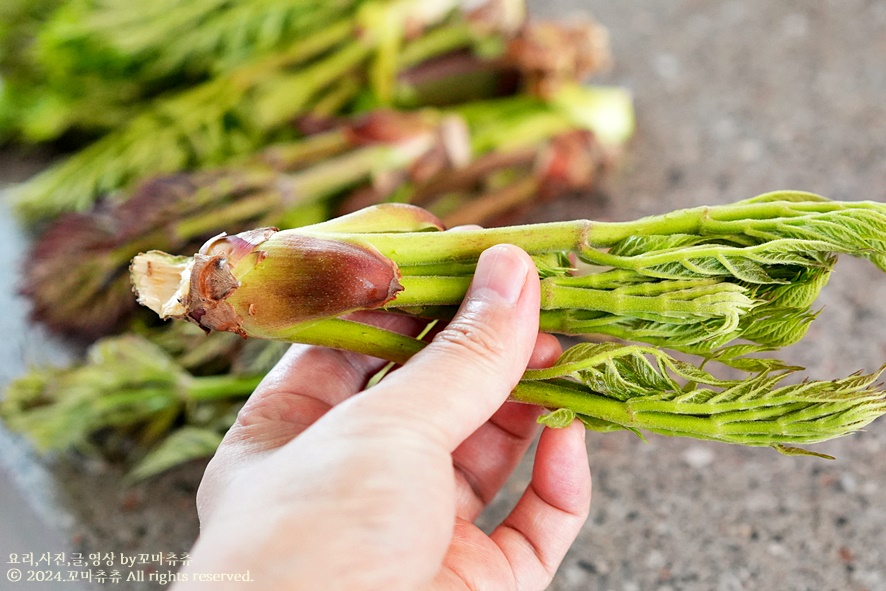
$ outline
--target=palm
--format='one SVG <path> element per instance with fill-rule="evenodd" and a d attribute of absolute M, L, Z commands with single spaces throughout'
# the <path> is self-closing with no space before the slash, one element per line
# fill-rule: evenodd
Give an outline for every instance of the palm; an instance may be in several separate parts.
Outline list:
<path fill-rule="evenodd" d="M 448 550 L 432 587 L 438 589 L 485 589 L 542 588 L 548 583 L 587 513 L 587 498 L 572 499 L 589 475 L 586 470 L 575 473 L 575 453 L 584 454 L 584 443 L 572 430 L 546 430 L 539 442 L 532 482 L 510 516 L 488 536 L 473 523 L 504 484 L 538 433 L 537 419 L 539 408 L 508 402 L 451 452 L 455 515 L 451 514 L 453 503 L 446 500 L 426 509 L 449 522 L 454 518 L 455 526 Z M 209 469 L 200 490 L 201 521 L 213 508 L 213 500 L 229 483 L 232 474 L 243 467 L 245 445 L 247 463 L 271 454 L 297 439 L 324 414 L 361 391 L 369 377 L 379 370 L 384 362 L 359 355 L 324 349 L 295 346 L 249 401 Z M 555 338 L 542 334 L 530 358 L 529 367 L 550 366 L 561 350 Z M 368 316 L 373 322 L 392 323 L 386 327 L 412 333 L 418 329 L 408 319 Z M 436 449 L 437 465 L 446 470 L 448 451 Z M 413 531 L 403 537 L 418 539 L 435 532 Z M 396 453 L 396 447 L 379 448 L 376 457 Z M 448 476 L 437 473 L 427 482 L 440 482 Z M 236 449 L 236 459 L 226 457 L 226 449 Z M 559 458 L 565 449 L 567 457 L 563 462 Z"/>

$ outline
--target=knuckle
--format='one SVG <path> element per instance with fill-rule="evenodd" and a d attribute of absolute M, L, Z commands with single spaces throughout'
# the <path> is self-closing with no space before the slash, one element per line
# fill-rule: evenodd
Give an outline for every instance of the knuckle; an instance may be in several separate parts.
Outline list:
<path fill-rule="evenodd" d="M 481 320 L 476 314 L 466 313 L 452 321 L 445 329 L 438 334 L 436 340 L 441 348 L 446 348 L 459 357 L 468 359 L 492 366 L 498 365 L 506 356 L 506 347 L 500 334 L 488 323 Z"/>
<path fill-rule="evenodd" d="M 295 426 L 300 425 L 309 420 L 305 416 L 310 411 L 319 411 L 324 412 L 328 409 L 328 405 L 323 405 L 318 409 L 310 408 L 312 402 L 317 403 L 312 399 L 307 399 L 299 393 L 288 390 L 275 390 L 265 392 L 259 397 L 250 400 L 238 411 L 236 425 L 244 429 L 263 428 L 269 424 L 286 424 Z"/>

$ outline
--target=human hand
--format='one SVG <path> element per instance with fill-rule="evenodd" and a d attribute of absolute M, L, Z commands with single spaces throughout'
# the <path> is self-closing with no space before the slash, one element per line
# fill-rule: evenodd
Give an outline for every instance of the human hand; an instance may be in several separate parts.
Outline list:
<path fill-rule="evenodd" d="M 295 345 L 252 395 L 208 467 L 198 494 L 201 535 L 183 572 L 246 572 L 263 589 L 542 589 L 546 587 L 588 515 L 591 489 L 583 427 L 577 422 L 565 430 L 545 429 L 539 440 L 531 482 L 508 518 L 488 536 L 473 523 L 519 462 L 537 432 L 538 408 L 505 401 L 527 366 L 549 366 L 560 352 L 556 339 L 538 332 L 539 281 L 530 257 L 514 246 L 497 246 L 481 255 L 474 281 L 457 316 L 420 353 L 373 388 L 362 392 L 367 380 L 384 362 L 356 354 Z M 409 331 L 410 318 L 385 316 L 386 328 Z M 179 589 L 200 588 L 198 583 L 188 582 Z"/>

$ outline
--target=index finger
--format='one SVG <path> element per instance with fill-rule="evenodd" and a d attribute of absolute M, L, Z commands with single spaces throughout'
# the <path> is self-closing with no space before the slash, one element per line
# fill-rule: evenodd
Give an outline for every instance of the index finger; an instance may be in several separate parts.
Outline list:
<path fill-rule="evenodd" d="M 284 427 L 286 440 L 294 438 L 331 408 L 363 389 L 370 377 L 387 365 L 386 361 L 357 353 L 314 346 L 296 344 L 292 346 L 258 386 L 240 411 L 235 426 L 252 430 L 260 423 L 260 428 L 249 434 L 266 441 L 270 434 L 269 423 L 277 423 Z M 418 334 L 424 326 L 421 320 L 405 316 L 375 312 L 360 312 L 352 315 L 352 319 L 389 330 L 412 335 Z M 281 446 L 285 441 L 275 442 Z"/>

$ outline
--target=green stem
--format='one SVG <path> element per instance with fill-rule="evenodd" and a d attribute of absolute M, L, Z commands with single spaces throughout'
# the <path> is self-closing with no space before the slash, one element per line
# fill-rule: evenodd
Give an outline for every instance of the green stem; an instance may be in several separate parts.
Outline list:
<path fill-rule="evenodd" d="M 510 395 L 513 400 L 540 406 L 550 409 L 567 408 L 579 414 L 590 416 L 622 425 L 633 427 L 633 419 L 628 412 L 624 402 L 589 392 L 578 384 L 564 381 L 521 380 Z"/>
<path fill-rule="evenodd" d="M 213 208 L 211 216 L 202 216 L 196 215 L 178 222 L 175 227 L 176 235 L 183 243 L 212 232 L 217 232 L 219 228 L 242 226 L 247 220 L 263 217 L 270 211 L 278 209 L 285 200 L 281 198 L 281 192 L 280 188 L 276 188 L 258 192 L 235 200 L 230 203 Z"/>
<path fill-rule="evenodd" d="M 238 66 L 229 72 L 224 73 L 223 76 L 229 78 L 229 82 L 241 88 L 250 87 L 277 71 L 286 68 L 293 69 L 306 63 L 316 57 L 329 52 L 338 46 L 350 43 L 355 33 L 355 24 L 352 16 L 348 15 L 333 23 L 328 23 L 309 34 L 301 34 L 289 47 L 265 57 L 259 58 Z"/>
<path fill-rule="evenodd" d="M 800 232 L 826 214 L 857 210 L 883 221 L 886 217 L 883 204 L 874 202 L 749 202 L 720 206 L 699 207 L 627 222 L 602 222 L 581 220 L 431 234 L 381 233 L 367 237 L 381 252 L 403 266 L 408 266 L 476 260 L 482 251 L 497 244 L 509 243 L 519 246 L 531 254 L 543 254 L 562 251 L 575 251 L 584 259 L 595 263 L 626 268 L 643 268 L 651 258 L 625 257 L 602 252 L 598 249 L 611 247 L 626 239 L 637 236 L 676 235 L 681 234 L 714 237 L 759 236 L 758 240 L 777 238 L 795 229 Z M 672 249 L 655 255 L 655 264 L 686 260 L 688 254 L 685 249 Z M 844 245 L 820 242 L 824 247 L 842 248 L 839 252 L 860 252 L 848 242 Z M 716 244 L 703 245 L 712 251 L 699 251 L 699 256 L 708 256 L 726 247 Z M 827 224 L 835 225 L 841 219 L 826 220 Z"/>
<path fill-rule="evenodd" d="M 350 16 L 334 24 L 327 24 L 309 36 L 297 39 L 290 49 L 270 59 L 266 62 L 269 67 L 276 68 L 285 66 L 290 68 L 303 63 L 312 58 L 321 54 L 342 43 L 349 41 L 355 32 L 354 22 Z"/>
<path fill-rule="evenodd" d="M 252 117 L 257 124 L 257 129 L 270 130 L 284 124 L 287 120 L 303 111 L 316 94 L 357 67 L 371 54 L 372 48 L 361 40 L 346 45 L 338 51 L 297 72 L 269 78 L 255 88 L 254 104 L 250 108 Z"/>
<path fill-rule="evenodd" d="M 426 343 L 411 337 L 362 323 L 335 318 L 317 321 L 280 330 L 265 338 L 333 348 L 365 354 L 399 364 L 403 364 L 416 353 L 425 347 Z"/>
<path fill-rule="evenodd" d="M 401 276 L 400 283 L 404 288 L 390 304 L 391 307 L 403 308 L 428 306 L 457 305 L 463 300 L 471 281 L 472 276 L 454 276 L 428 275 L 426 276 Z"/>
<path fill-rule="evenodd" d="M 393 145 L 385 144 L 371 145 L 345 153 L 335 158 L 327 160 L 299 173 L 293 174 L 287 184 L 298 201 L 307 201 L 321 198 L 337 192 L 379 173 L 402 168 L 413 162 L 430 148 L 434 140 L 430 133 L 417 136 Z"/>
<path fill-rule="evenodd" d="M 800 438 L 769 433 L 762 442 L 753 438 L 743 438 L 739 441 L 725 433 L 719 424 L 708 417 L 702 417 L 663 413 L 637 413 L 632 406 L 633 400 L 625 401 L 615 400 L 592 392 L 576 384 L 560 381 L 520 381 L 510 396 L 514 400 L 553 409 L 566 408 L 576 413 L 618 425 L 630 430 L 643 430 L 667 436 L 685 436 L 701 439 L 716 440 L 749 445 L 764 445 L 768 446 L 780 441 L 795 443 L 810 442 Z"/>
<path fill-rule="evenodd" d="M 472 148 L 478 152 L 484 152 L 494 146 L 500 149 L 511 150 L 533 145 L 559 134 L 578 127 L 576 123 L 559 113 L 552 111 L 550 106 L 540 102 L 533 106 L 537 113 L 526 113 L 509 121 L 505 121 L 502 125 L 490 126 L 480 130 L 472 136 Z"/>
<path fill-rule="evenodd" d="M 187 400 L 198 401 L 210 401 L 235 397 L 244 397 L 251 393 L 259 384 L 264 376 L 217 375 L 219 376 L 205 376 L 193 378 L 188 384 L 185 396 Z"/>
<path fill-rule="evenodd" d="M 701 297 L 684 300 L 671 297 L 630 295 L 612 291 L 581 288 L 557 285 L 558 278 L 549 278 L 542 281 L 541 310 L 570 309 L 605 312 L 610 314 L 650 320 L 678 323 L 685 321 L 698 322 L 698 318 L 711 318 L 727 316 L 740 310 L 743 303 L 749 309 L 752 302 L 746 298 L 738 297 L 731 297 L 735 292 L 718 294 L 726 297 Z"/>
<path fill-rule="evenodd" d="M 319 161 L 336 156 L 349 149 L 353 146 L 347 135 L 342 128 L 336 128 L 330 131 L 311 135 L 299 141 L 276 144 L 262 150 L 257 156 L 251 157 L 247 162 L 256 162 L 269 166 L 274 170 L 280 172 L 295 172 Z"/>
<path fill-rule="evenodd" d="M 681 210 L 661 215 L 651 216 L 630 222 L 596 223 L 586 245 L 590 247 L 607 247 L 633 236 L 688 234 L 704 236 L 725 236 L 746 234 L 750 227 L 754 233 L 762 234 L 776 230 L 793 220 L 809 214 L 825 214 L 850 209 L 882 208 L 882 204 L 874 202 L 826 202 L 818 201 L 800 202 L 787 200 L 773 202 L 748 200 L 748 202 L 721 206 L 705 206 Z"/>
<path fill-rule="evenodd" d="M 617 291 L 565 286 L 559 284 L 565 277 L 550 277 L 541 281 L 541 310 L 558 310 L 571 309 L 583 311 L 603 312 L 607 314 L 679 324 L 683 322 L 696 323 L 706 319 L 731 317 L 750 307 L 752 303 L 737 285 L 719 283 L 702 287 L 701 291 L 686 293 L 687 299 L 669 298 L 660 297 L 661 293 L 649 295 L 631 295 Z M 390 304 L 389 308 L 410 308 L 426 306 L 458 306 L 463 299 L 471 282 L 471 276 L 404 276 L 399 279 L 404 288 Z M 682 284 L 696 282 L 674 282 L 679 288 Z M 673 291 L 661 289 L 662 293 Z"/>
<path fill-rule="evenodd" d="M 310 110 L 311 115 L 322 117 L 333 117 L 345 111 L 346 106 L 358 95 L 363 85 L 362 78 L 355 74 L 343 78 L 335 84 L 324 94 L 317 98 Z"/>
<path fill-rule="evenodd" d="M 581 220 L 575 221 L 461 231 L 457 232 L 423 233 L 419 235 L 408 233 L 384 233 L 353 236 L 369 241 L 385 255 L 401 266 L 411 266 L 453 262 L 476 261 L 484 250 L 498 244 L 516 244 L 531 254 L 543 254 L 570 250 L 577 245 L 583 244 L 593 222 Z"/>
<path fill-rule="evenodd" d="M 404 44 L 398 56 L 398 62 L 401 69 L 408 68 L 458 49 L 469 47 L 476 42 L 476 33 L 470 24 L 462 20 L 446 24 L 426 32 L 416 39 Z"/>
<path fill-rule="evenodd" d="M 451 227 L 474 223 L 486 223 L 531 201 L 538 193 L 540 181 L 534 174 L 529 174 L 502 187 L 462 201 L 451 213 L 443 216 L 445 226 Z"/>

